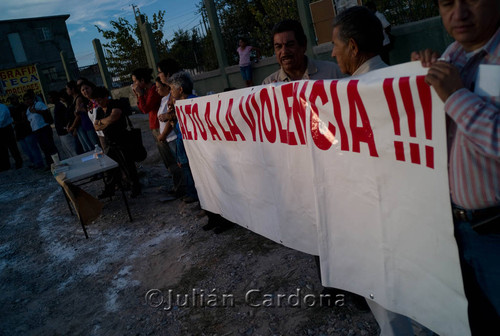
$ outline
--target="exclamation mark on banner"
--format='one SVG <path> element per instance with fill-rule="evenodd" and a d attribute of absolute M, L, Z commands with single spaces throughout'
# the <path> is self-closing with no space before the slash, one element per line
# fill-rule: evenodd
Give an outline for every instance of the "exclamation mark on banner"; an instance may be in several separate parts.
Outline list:
<path fill-rule="evenodd" d="M 397 106 L 396 100 L 393 88 L 393 78 L 388 78 L 384 80 L 383 87 L 384 93 L 386 98 L 393 123 L 394 132 L 396 136 L 401 136 L 400 119 L 398 111 Z M 403 141 L 394 141 L 394 144 L 396 160 L 405 161 L 404 146 Z"/>
<path fill-rule="evenodd" d="M 409 136 L 413 138 L 417 139 L 416 124 L 416 114 L 411 91 L 409 77 L 401 77 L 398 84 L 407 117 Z M 430 87 L 424 82 L 424 76 L 418 76 L 416 82 L 423 112 L 425 135 L 427 140 L 432 140 L 432 105 Z M 401 136 L 401 129 L 400 116 L 398 110 L 396 99 L 393 87 L 393 78 L 388 78 L 384 80 L 383 87 L 384 93 L 388 104 L 389 110 L 393 123 L 394 132 L 396 136 Z M 410 154 L 410 161 L 415 164 L 421 164 L 420 149 L 420 145 L 415 142 L 409 142 Z M 397 160 L 402 161 L 406 161 L 403 141 L 394 141 L 395 155 Z M 434 168 L 434 147 L 425 145 L 425 154 L 426 166 L 430 168 Z"/>
<path fill-rule="evenodd" d="M 404 107 L 407 115 L 409 134 L 411 138 L 416 138 L 416 122 L 415 110 L 411 93 L 410 85 L 409 81 L 409 77 L 402 77 L 399 81 L 399 87 L 401 94 L 403 102 Z M 420 155 L 420 149 L 418 143 L 410 143 L 410 158 L 412 163 L 417 164 L 421 164 Z"/>
<path fill-rule="evenodd" d="M 430 86 L 425 82 L 425 76 L 418 76 L 416 80 L 420 100 L 423 112 L 424 127 L 425 131 L 425 135 L 427 140 L 432 140 L 432 103 Z M 434 168 L 434 147 L 426 145 L 425 148 L 426 162 L 426 166 L 430 168 Z"/>

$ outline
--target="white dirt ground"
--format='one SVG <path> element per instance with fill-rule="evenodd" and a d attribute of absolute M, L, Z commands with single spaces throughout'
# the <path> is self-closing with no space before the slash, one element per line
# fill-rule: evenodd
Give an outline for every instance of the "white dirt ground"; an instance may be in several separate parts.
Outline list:
<path fill-rule="evenodd" d="M 208 217 L 198 218 L 196 204 L 187 205 L 180 201 L 161 202 L 172 182 L 160 160 L 147 126 L 147 115 L 133 115 L 132 121 L 142 129 L 149 156 L 139 169 L 143 186 L 143 195 L 135 199 L 128 199 L 134 221 L 129 223 L 120 194 L 105 203 L 101 217 L 88 226 L 89 240 L 85 238 L 77 218 L 70 214 L 61 189 L 49 172 L 34 171 L 27 168 L 0 173 L 0 335 L 378 335 L 378 327 L 371 314 L 358 311 L 350 302 L 338 307 L 293 307 L 284 300 L 278 307 L 278 296 L 283 293 L 286 298 L 300 290 L 301 295 L 312 294 L 317 300 L 321 287 L 313 257 L 285 247 L 238 226 L 219 235 L 201 230 Z M 169 290 L 174 294 L 191 294 L 193 289 L 199 293 L 189 307 L 182 306 L 184 299 L 172 307 L 167 301 Z M 245 300 L 245 294 L 252 289 L 251 304 L 263 304 L 263 294 L 272 294 L 274 307 L 252 307 Z M 102 182 L 95 182 L 83 188 L 95 196 L 101 191 Z M 223 305 L 222 294 L 233 295 L 234 307 L 229 300 Z M 146 297 L 150 289 L 158 289 L 163 294 L 164 302 L 153 291 Z"/>

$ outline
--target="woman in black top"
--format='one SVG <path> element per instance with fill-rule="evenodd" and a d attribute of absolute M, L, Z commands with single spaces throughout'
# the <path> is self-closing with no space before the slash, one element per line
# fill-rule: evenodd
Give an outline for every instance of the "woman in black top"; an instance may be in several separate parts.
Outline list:
<path fill-rule="evenodd" d="M 103 131 L 107 147 L 105 153 L 119 164 L 120 169 L 132 184 L 132 190 L 131 197 L 134 198 L 140 194 L 141 188 L 134 160 L 131 156 L 127 143 L 126 130 L 127 126 L 126 117 L 123 113 L 119 105 L 118 101 L 109 99 L 109 91 L 103 87 L 98 87 L 93 90 L 92 97 L 96 100 L 100 107 L 96 110 L 97 116 L 94 125 L 96 131 Z M 101 198 L 111 197 L 114 193 L 116 184 L 121 182 L 121 173 L 117 172 L 108 176 L 105 180 L 106 186 L 104 192 L 97 197 Z"/>

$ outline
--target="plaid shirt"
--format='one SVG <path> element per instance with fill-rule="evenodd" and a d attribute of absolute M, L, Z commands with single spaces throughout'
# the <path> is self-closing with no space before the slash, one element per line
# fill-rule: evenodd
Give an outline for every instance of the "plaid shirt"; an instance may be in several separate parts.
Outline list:
<path fill-rule="evenodd" d="M 500 28 L 485 45 L 475 52 L 467 53 L 459 43 L 455 42 L 448 47 L 442 57 L 459 69 L 465 87 L 452 94 L 445 103 L 445 110 L 448 118 L 449 168 L 449 182 L 452 201 L 456 204 L 466 209 L 478 209 L 500 205 L 500 92 L 495 96 L 480 96 L 474 92 L 477 77 L 480 64 L 490 64 L 500 66 Z M 500 83 L 500 77 L 495 81 Z"/>

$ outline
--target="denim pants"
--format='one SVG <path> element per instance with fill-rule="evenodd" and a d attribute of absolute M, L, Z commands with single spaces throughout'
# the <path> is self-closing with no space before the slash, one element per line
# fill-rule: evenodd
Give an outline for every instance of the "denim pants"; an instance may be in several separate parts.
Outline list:
<path fill-rule="evenodd" d="M 19 143 L 23 152 L 27 155 L 32 164 L 36 167 L 41 167 L 44 165 L 42 156 L 35 136 L 32 132 L 24 138 L 19 140 Z"/>
<path fill-rule="evenodd" d="M 12 125 L 8 125 L 5 127 L 0 128 L 0 171 L 10 169 L 10 161 L 9 152 L 15 161 L 16 165 L 16 169 L 22 167 L 22 159 L 17 144 L 14 131 Z"/>
<path fill-rule="evenodd" d="M 87 131 L 83 129 L 80 125 L 77 129 L 77 134 L 84 151 L 85 152 L 91 151 L 94 150 L 96 144 L 100 144 L 96 134 L 94 130 L 89 130 Z"/>
<path fill-rule="evenodd" d="M 186 195 L 193 198 L 198 199 L 197 192 L 195 186 L 194 180 L 189 166 L 189 163 L 184 163 L 180 166 L 182 166 L 182 170 L 184 182 L 186 186 Z"/>
<path fill-rule="evenodd" d="M 52 128 L 48 125 L 47 125 L 33 132 L 35 135 L 39 145 L 43 152 L 44 153 L 46 162 L 49 167 L 53 161 L 52 160 L 51 155 L 58 153 L 57 147 L 55 145 L 53 138 L 53 133 Z"/>
<path fill-rule="evenodd" d="M 500 233 L 480 234 L 473 230 L 469 222 L 455 220 L 455 236 L 458 247 L 465 293 L 468 300 L 468 311 L 469 319 L 472 335 L 488 335 L 494 330 L 498 330 L 500 323 Z M 497 218 L 493 225 L 500 226 L 500 218 Z"/>
<path fill-rule="evenodd" d="M 67 134 L 65 135 L 59 135 L 59 138 L 61 142 L 62 150 L 63 154 L 62 152 L 64 158 L 72 157 L 77 155 L 75 150 L 74 139 L 72 135 L 71 134 Z"/>

